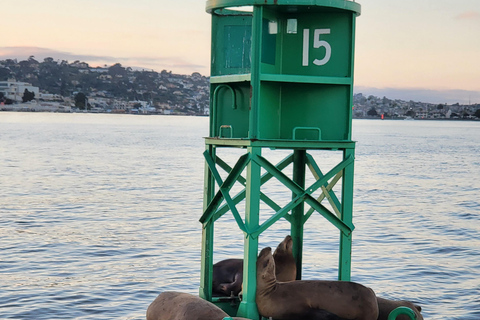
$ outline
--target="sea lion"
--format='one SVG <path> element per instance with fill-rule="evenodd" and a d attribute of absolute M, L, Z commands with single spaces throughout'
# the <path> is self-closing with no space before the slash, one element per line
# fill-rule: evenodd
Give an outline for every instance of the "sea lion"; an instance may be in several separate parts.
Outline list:
<path fill-rule="evenodd" d="M 214 296 L 229 296 L 231 295 L 238 296 L 242 289 L 243 275 L 243 259 L 227 259 L 219 262 L 213 265 L 213 275 L 212 292 Z"/>
<path fill-rule="evenodd" d="M 225 259 L 213 265 L 213 275 L 212 292 L 214 296 L 238 296 L 242 290 L 243 274 L 243 259 Z M 289 234 L 277 247 L 273 256 L 276 264 L 276 276 L 278 281 L 282 282 L 293 281 L 296 277 L 296 265 L 292 250 L 293 246 L 293 242 L 292 238 Z"/>
<path fill-rule="evenodd" d="M 377 296 L 377 300 L 379 309 L 379 315 L 377 320 L 387 320 L 390 313 L 392 311 L 396 308 L 402 306 L 407 307 L 413 310 L 416 315 L 416 320 L 423 320 L 423 317 L 420 312 L 421 311 L 421 307 L 412 303 L 408 301 L 402 300 L 390 300 L 378 297 Z M 397 316 L 396 320 L 411 320 L 408 316 L 404 314 Z"/>
<path fill-rule="evenodd" d="M 421 306 L 415 304 L 411 302 L 403 300 L 390 300 L 378 297 L 377 296 L 377 301 L 379 309 L 379 314 L 377 320 L 387 320 L 390 313 L 395 309 L 400 306 L 407 307 L 413 310 L 416 315 L 416 320 L 424 320 L 424 319 L 420 312 L 422 310 Z M 287 319 L 290 320 L 346 320 L 324 310 L 313 310 L 297 319 Z M 397 316 L 396 320 L 412 320 L 406 315 L 402 314 Z"/>
<path fill-rule="evenodd" d="M 273 255 L 274 260 L 275 264 L 275 270 L 276 278 L 278 282 L 284 282 L 295 281 L 297 274 L 296 262 L 293 253 L 293 239 L 289 234 L 277 247 Z"/>
<path fill-rule="evenodd" d="M 265 317 L 271 317 L 275 319 L 297 319 L 316 310 L 322 310 L 342 318 L 352 320 L 376 320 L 378 316 L 378 306 L 376 297 L 373 290 L 358 283 L 343 281 L 301 280 L 289 282 L 277 282 L 275 275 L 275 265 L 270 246 L 260 252 L 257 261 L 257 282 L 256 301 L 259 313 Z"/>
<path fill-rule="evenodd" d="M 342 318 L 336 315 L 324 310 L 320 309 L 311 309 L 311 310 L 304 314 L 298 317 L 286 319 L 281 319 L 284 320 L 347 320 L 349 319 Z"/>
<path fill-rule="evenodd" d="M 190 294 L 170 291 L 166 291 L 157 296 L 157 298 L 151 303 L 147 309 L 146 316 L 146 320 L 221 320 L 225 317 L 229 317 L 229 315 L 212 303 L 201 298 Z M 232 318 L 236 320 L 250 320 L 244 318 L 234 317 Z"/>

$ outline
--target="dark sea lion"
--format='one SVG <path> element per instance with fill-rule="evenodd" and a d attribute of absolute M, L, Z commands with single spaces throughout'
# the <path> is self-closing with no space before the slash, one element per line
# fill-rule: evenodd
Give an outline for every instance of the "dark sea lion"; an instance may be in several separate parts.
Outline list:
<path fill-rule="evenodd" d="M 323 310 L 339 317 L 352 320 L 376 320 L 378 316 L 378 305 L 374 291 L 358 283 L 343 281 L 301 280 L 289 282 L 277 282 L 275 275 L 275 264 L 270 248 L 266 247 L 260 253 L 257 260 L 257 282 L 256 301 L 259 313 L 265 317 L 271 317 L 275 319 L 299 319 L 315 310 Z"/>
<path fill-rule="evenodd" d="M 214 304 L 196 296 L 186 293 L 169 291 L 161 293 L 147 308 L 146 317 L 147 320 L 221 320 L 225 317 L 228 317 L 228 314 Z M 233 319 L 240 320 L 250 320 L 245 318 L 233 317 Z"/>
<path fill-rule="evenodd" d="M 378 320 L 387 320 L 390 313 L 392 311 L 396 308 L 402 306 L 407 307 L 413 310 L 416 315 L 416 320 L 423 320 L 423 317 L 420 312 L 421 311 L 421 307 L 412 303 L 408 301 L 402 300 L 390 300 L 378 297 L 377 296 L 377 300 L 379 309 L 379 313 Z M 395 320 L 410 320 L 409 316 L 401 314 Z"/>
<path fill-rule="evenodd" d="M 243 275 L 243 259 L 227 259 L 219 262 L 213 265 L 213 277 L 212 290 L 214 296 L 229 296 L 233 294 L 234 296 L 238 296 L 238 295 L 242 289 Z"/>
<path fill-rule="evenodd" d="M 242 290 L 243 274 L 243 259 L 227 259 L 216 263 L 213 266 L 213 276 L 212 291 L 214 296 L 238 296 Z M 277 247 L 274 254 L 274 258 L 276 266 L 277 277 L 278 281 L 284 282 L 296 280 L 296 263 L 292 253 L 293 243 L 292 237 L 288 234 L 284 239 Z"/>

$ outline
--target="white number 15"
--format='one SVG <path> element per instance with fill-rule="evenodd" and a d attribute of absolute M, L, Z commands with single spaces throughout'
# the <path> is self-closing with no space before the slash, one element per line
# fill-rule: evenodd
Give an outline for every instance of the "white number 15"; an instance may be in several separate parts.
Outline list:
<path fill-rule="evenodd" d="M 312 63 L 318 66 L 324 65 L 330 60 L 331 54 L 331 47 L 329 43 L 323 40 L 320 40 L 320 36 L 323 34 L 330 34 L 330 29 L 315 29 L 314 32 L 313 47 L 317 49 L 318 48 L 325 47 L 325 55 L 323 59 L 314 59 Z M 310 30 L 308 29 L 303 29 L 303 53 L 302 66 L 309 66 L 309 46 L 310 40 L 309 42 Z"/>

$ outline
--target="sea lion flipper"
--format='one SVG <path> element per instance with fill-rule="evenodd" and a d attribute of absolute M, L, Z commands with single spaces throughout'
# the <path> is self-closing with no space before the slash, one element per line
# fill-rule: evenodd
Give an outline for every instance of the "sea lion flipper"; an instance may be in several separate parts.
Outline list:
<path fill-rule="evenodd" d="M 239 272 L 235 274 L 233 282 L 226 283 L 222 283 L 221 282 L 220 287 L 223 293 L 228 296 L 232 295 L 237 296 L 242 291 L 243 275 L 243 274 Z"/>

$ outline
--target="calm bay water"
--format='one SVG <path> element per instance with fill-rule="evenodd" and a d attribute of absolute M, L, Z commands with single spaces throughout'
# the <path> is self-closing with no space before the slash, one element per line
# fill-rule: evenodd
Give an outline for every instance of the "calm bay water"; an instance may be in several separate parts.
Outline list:
<path fill-rule="evenodd" d="M 199 281 L 202 200 L 204 136 L 208 134 L 208 119 L 197 117 L 71 114 L 9 113 L 1 112 L 0 117 L 0 244 L 0 319 L 144 319 L 146 308 L 160 292 L 172 289 L 197 294 Z M 409 299 L 422 305 L 425 319 L 480 319 L 480 156 L 480 122 L 400 121 L 354 120 L 354 138 L 357 142 L 355 167 L 354 232 L 352 264 L 352 280 L 371 286 L 379 296 L 395 299 Z M 336 279 L 338 232 L 317 214 L 305 226 L 304 279 Z M 221 218 L 216 228 L 215 260 L 242 256 L 242 238 L 230 217 Z M 288 232 L 288 225 L 282 220 L 260 237 L 261 246 L 275 246 Z M 337 156 L 318 152 L 319 162 L 328 167 L 334 165 Z M 280 187 L 273 185 L 269 189 L 280 198 L 285 196 Z M 234 161 L 240 151 L 234 150 L 224 159 Z M 272 152 L 268 156 L 280 159 L 286 154 Z"/>

